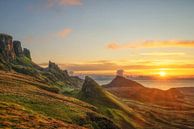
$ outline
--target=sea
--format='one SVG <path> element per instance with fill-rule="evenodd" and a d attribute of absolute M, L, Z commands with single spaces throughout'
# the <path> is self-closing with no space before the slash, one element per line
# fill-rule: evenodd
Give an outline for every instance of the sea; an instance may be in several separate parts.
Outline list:
<path fill-rule="evenodd" d="M 134 79 L 132 80 L 136 81 L 146 87 L 152 88 L 156 88 L 164 90 L 167 90 L 171 88 L 182 87 L 194 87 L 194 79 L 184 79 L 168 80 L 160 80 L 144 79 L 140 79 L 136 80 Z M 102 85 L 110 83 L 113 80 L 110 78 L 102 79 L 102 78 L 100 79 L 95 79 L 98 83 Z"/>

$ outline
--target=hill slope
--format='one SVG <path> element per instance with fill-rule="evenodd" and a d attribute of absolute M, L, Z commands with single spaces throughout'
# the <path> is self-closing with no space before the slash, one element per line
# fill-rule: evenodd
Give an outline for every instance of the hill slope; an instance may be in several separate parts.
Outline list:
<path fill-rule="evenodd" d="M 54 63 L 50 61 L 49 60 L 48 66 L 47 68 L 43 68 L 38 65 L 32 61 L 30 50 L 29 50 L 25 48 L 23 49 L 20 41 L 13 41 L 13 37 L 9 35 L 0 33 L 0 70 L 8 71 L 12 71 L 35 77 L 43 81 L 48 84 L 52 84 L 59 87 L 60 92 L 65 92 L 66 88 L 70 88 L 74 89 L 77 88 L 77 89 L 81 88 L 82 84 L 83 84 L 83 80 L 77 77 L 75 77 L 69 76 L 67 71 L 66 70 L 62 70 Z"/>
<path fill-rule="evenodd" d="M 79 99 L 80 99 L 89 103 L 96 106 L 100 112 L 113 120 L 119 127 L 124 129 L 129 128 L 146 128 L 147 124 L 145 120 L 139 114 L 134 111 L 129 107 L 118 100 L 117 97 L 106 91 L 100 86 L 92 79 L 90 77 L 86 77 L 81 91 L 79 94 Z"/>
<path fill-rule="evenodd" d="M 65 127 L 72 128 L 101 128 L 107 125 L 115 125 L 109 119 L 102 115 L 96 112 L 96 107 L 86 103 L 74 98 L 65 96 L 64 95 L 51 92 L 53 87 L 48 85 L 33 77 L 20 74 L 0 71 L 0 105 L 1 109 L 0 114 L 0 124 L 2 129 L 8 127 L 10 128 L 15 127 L 22 128 L 38 128 L 39 126 L 47 128 Z"/>
<path fill-rule="evenodd" d="M 148 102 L 160 104 L 166 104 L 163 102 L 170 101 L 168 102 L 180 101 L 178 100 L 184 96 L 178 91 L 176 90 L 168 90 L 166 91 L 154 88 L 149 88 L 145 87 L 142 85 L 134 81 L 125 78 L 123 77 L 117 76 L 108 84 L 103 86 L 106 90 L 110 92 L 119 97 L 124 98 L 141 101 L 142 102 Z"/>

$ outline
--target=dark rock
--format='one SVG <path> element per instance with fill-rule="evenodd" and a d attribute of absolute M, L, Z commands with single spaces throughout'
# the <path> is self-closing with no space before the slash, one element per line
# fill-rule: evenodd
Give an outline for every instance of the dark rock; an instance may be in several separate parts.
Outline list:
<path fill-rule="evenodd" d="M 48 68 L 45 69 L 45 71 L 46 71 L 50 74 L 46 74 L 46 75 L 52 82 L 56 82 L 60 81 L 65 83 L 67 86 L 79 88 L 82 86 L 83 82 L 84 81 L 79 78 L 69 76 L 68 72 L 66 71 L 68 70 L 61 70 L 58 65 L 53 62 L 49 61 Z"/>
<path fill-rule="evenodd" d="M 24 48 L 23 51 L 24 56 L 25 56 L 30 59 L 31 59 L 31 57 L 30 50 L 26 48 Z"/>
<path fill-rule="evenodd" d="M 87 96 L 90 97 L 96 94 L 96 87 L 98 87 L 98 84 L 91 78 L 87 76 L 86 75 L 84 83 L 82 87 L 82 91 L 86 97 Z"/>
<path fill-rule="evenodd" d="M 175 90 L 163 90 L 155 88 L 149 88 L 144 86 L 137 82 L 120 76 L 116 76 L 109 84 L 102 86 L 104 87 L 110 92 L 115 95 L 122 98 L 135 100 L 143 102 L 147 102 L 157 104 L 166 104 L 166 102 L 178 102 L 182 95 L 181 93 Z"/>
<path fill-rule="evenodd" d="M 21 43 L 20 41 L 13 41 L 13 45 L 16 56 L 20 57 L 24 55 L 23 54 Z"/>
<path fill-rule="evenodd" d="M 100 129 L 119 129 L 119 127 L 112 121 L 105 117 L 99 116 L 94 113 L 92 113 L 88 112 L 87 115 L 87 116 L 92 123 L 93 124 L 97 125 Z"/>
<path fill-rule="evenodd" d="M 13 47 L 12 36 L 5 34 L 0 34 L 0 53 L 6 61 L 11 61 L 15 59 L 16 57 Z"/>
<path fill-rule="evenodd" d="M 61 71 L 61 70 L 58 66 L 58 65 L 53 62 L 49 61 L 49 62 L 48 66 L 49 70 L 54 70 L 62 72 Z M 66 73 L 66 71 L 63 72 Z"/>
<path fill-rule="evenodd" d="M 122 76 L 116 76 L 110 83 L 104 86 L 105 87 L 137 87 L 141 88 L 144 86 L 139 83 L 135 81 L 131 80 L 128 79 Z"/>
<path fill-rule="evenodd" d="M 101 96 L 101 94 L 105 94 L 101 92 L 103 92 L 101 87 L 91 78 L 87 76 L 86 75 L 85 80 L 83 84 L 81 92 L 82 92 L 84 96 L 88 98 L 89 97 L 95 98 L 96 97 Z"/>

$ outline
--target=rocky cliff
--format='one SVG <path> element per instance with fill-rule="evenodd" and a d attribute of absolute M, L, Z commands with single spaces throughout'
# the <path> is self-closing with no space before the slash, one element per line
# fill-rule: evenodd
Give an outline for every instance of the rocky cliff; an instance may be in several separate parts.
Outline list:
<path fill-rule="evenodd" d="M 12 36 L 5 34 L 0 34 L 0 53 L 3 58 L 7 61 L 10 61 L 15 59 L 16 57 L 13 46 L 12 38 L 13 40 Z"/>
<path fill-rule="evenodd" d="M 0 53 L 1 59 L 5 60 L 6 61 L 11 62 L 15 60 L 17 56 L 18 57 L 25 56 L 30 59 L 31 59 L 30 51 L 27 49 L 25 47 L 23 51 L 22 49 L 21 42 L 19 41 L 13 41 L 13 39 L 11 35 L 7 35 L 7 34 L 0 33 Z"/>
<path fill-rule="evenodd" d="M 48 73 L 44 75 L 48 76 L 46 77 L 48 78 L 54 82 L 58 83 L 61 82 L 66 82 L 64 83 L 68 86 L 71 86 L 79 88 L 82 86 L 83 82 L 83 80 L 77 77 L 68 76 L 70 75 L 68 74 L 67 70 L 61 70 L 58 66 L 58 65 L 53 62 L 49 61 L 48 68 L 47 68 L 44 70 Z"/>
<path fill-rule="evenodd" d="M 23 56 L 23 52 L 22 48 L 21 43 L 20 41 L 13 41 L 13 46 L 16 56 L 20 57 Z"/>
<path fill-rule="evenodd" d="M 12 71 L 36 77 L 42 81 L 52 85 L 59 86 L 62 90 L 64 87 L 79 88 L 82 86 L 83 82 L 83 80 L 77 77 L 73 77 L 69 76 L 67 71 L 65 70 L 61 70 L 58 66 L 58 65 L 53 62 L 49 61 L 49 63 L 48 68 L 43 68 L 38 65 L 31 60 L 31 54 L 29 49 L 25 48 L 23 49 L 20 41 L 13 41 L 13 40 L 12 36 L 5 34 L 0 33 L 0 70 Z"/>
<path fill-rule="evenodd" d="M 23 50 L 24 57 L 25 55 L 27 58 L 31 59 L 31 54 L 29 49 L 25 48 Z"/>

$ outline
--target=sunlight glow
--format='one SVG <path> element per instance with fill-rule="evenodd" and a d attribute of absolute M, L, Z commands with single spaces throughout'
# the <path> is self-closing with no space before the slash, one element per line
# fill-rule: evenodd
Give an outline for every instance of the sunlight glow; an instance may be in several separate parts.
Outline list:
<path fill-rule="evenodd" d="M 166 72 L 164 71 L 160 71 L 159 73 L 160 77 L 165 77 L 166 76 Z"/>

